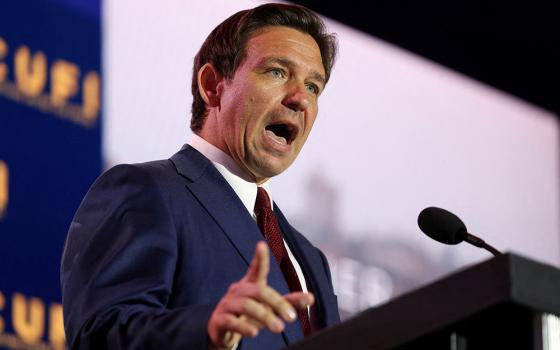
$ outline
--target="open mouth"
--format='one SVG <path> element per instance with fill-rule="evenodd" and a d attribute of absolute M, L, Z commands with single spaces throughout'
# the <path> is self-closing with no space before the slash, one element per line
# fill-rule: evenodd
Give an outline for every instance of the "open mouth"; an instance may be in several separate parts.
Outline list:
<path fill-rule="evenodd" d="M 287 144 L 291 144 L 294 139 L 296 138 L 297 134 L 297 127 L 293 125 L 281 123 L 276 124 L 272 124 L 265 127 L 267 134 L 280 143 L 285 145 Z"/>

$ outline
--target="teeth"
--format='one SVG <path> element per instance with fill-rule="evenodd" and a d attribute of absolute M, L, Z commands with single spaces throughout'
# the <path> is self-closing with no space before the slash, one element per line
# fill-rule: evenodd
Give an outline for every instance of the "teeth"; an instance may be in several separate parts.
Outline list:
<path fill-rule="evenodd" d="M 271 131 L 270 130 L 266 130 L 265 133 L 279 143 L 283 145 L 287 145 L 287 140 L 283 137 L 277 135 Z"/>

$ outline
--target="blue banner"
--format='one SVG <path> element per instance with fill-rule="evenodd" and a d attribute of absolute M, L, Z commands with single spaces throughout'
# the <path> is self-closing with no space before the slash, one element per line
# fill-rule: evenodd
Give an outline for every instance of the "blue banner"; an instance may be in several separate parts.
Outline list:
<path fill-rule="evenodd" d="M 15 349 L 61 349 L 65 347 L 59 280 L 59 263 L 68 226 L 81 199 L 94 179 L 101 172 L 101 62 L 100 1 L 19 0 L 1 2 L 0 8 L 0 348 Z"/>

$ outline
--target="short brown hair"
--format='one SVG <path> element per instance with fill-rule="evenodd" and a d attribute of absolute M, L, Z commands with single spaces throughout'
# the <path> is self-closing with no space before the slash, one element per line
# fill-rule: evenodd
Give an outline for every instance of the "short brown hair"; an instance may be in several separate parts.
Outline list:
<path fill-rule="evenodd" d="M 327 33 L 323 21 L 312 11 L 300 5 L 276 4 L 265 4 L 255 8 L 238 12 L 227 19 L 215 28 L 209 35 L 201 47 L 194 60 L 192 84 L 191 88 L 193 97 L 191 125 L 192 131 L 196 132 L 200 130 L 204 124 L 206 117 L 206 104 L 199 94 L 197 78 L 198 72 L 204 64 L 210 63 L 227 79 L 232 79 L 236 70 L 245 57 L 247 42 L 255 31 L 261 28 L 269 26 L 286 26 L 299 30 L 312 36 L 317 43 L 319 47 L 326 76 L 326 81 L 328 81 L 335 60 L 337 49 L 337 43 L 334 34 Z"/>

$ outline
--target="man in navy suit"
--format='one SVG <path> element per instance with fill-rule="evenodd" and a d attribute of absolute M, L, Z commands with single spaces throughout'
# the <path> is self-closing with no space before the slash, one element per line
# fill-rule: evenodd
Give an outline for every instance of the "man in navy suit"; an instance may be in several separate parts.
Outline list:
<path fill-rule="evenodd" d="M 295 5 L 267 4 L 235 14 L 219 25 L 208 37 L 195 58 L 192 89 L 194 99 L 191 124 L 193 139 L 179 152 L 167 160 L 114 167 L 97 179 L 84 199 L 71 224 L 63 256 L 61 274 L 65 326 L 69 348 L 77 349 L 278 349 L 302 339 L 305 334 L 339 322 L 339 317 L 328 265 L 324 255 L 291 226 L 270 198 L 269 179 L 283 172 L 295 159 L 309 135 L 317 114 L 317 101 L 328 80 L 336 52 L 336 43 L 317 16 L 306 8 Z M 270 226 L 262 225 L 261 213 L 272 206 L 281 244 L 275 246 L 269 238 Z M 275 255 L 279 249 L 285 254 L 292 277 L 286 272 L 284 260 L 271 259 L 264 236 Z"/>

